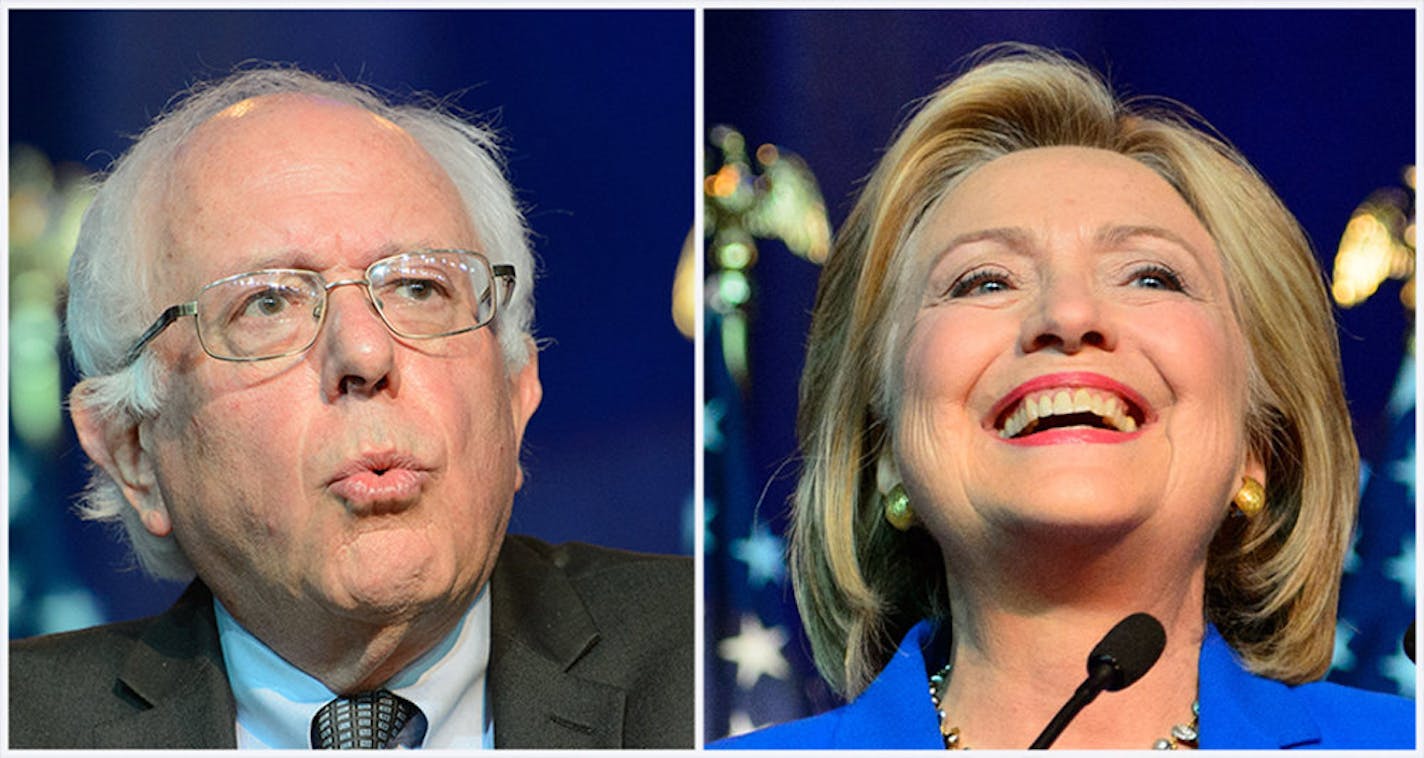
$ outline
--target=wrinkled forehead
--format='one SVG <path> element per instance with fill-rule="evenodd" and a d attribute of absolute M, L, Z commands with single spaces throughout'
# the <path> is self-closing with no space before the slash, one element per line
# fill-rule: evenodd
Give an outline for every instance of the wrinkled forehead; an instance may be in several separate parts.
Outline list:
<path fill-rule="evenodd" d="M 195 128 L 176 153 L 160 206 L 160 269 L 183 268 L 173 285 L 189 290 L 242 267 L 241 258 L 271 258 L 290 250 L 311 253 L 321 247 L 356 257 L 339 262 L 355 266 L 358 257 L 406 245 L 479 246 L 458 189 L 434 158 L 404 129 L 380 115 L 348 103 L 303 94 L 285 93 L 252 97 L 229 106 Z M 218 250 L 233 260 L 214 260 Z"/>

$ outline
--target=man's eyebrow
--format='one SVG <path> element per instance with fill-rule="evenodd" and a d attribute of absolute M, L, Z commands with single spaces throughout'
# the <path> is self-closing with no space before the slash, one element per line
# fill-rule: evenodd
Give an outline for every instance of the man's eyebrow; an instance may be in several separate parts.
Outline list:
<path fill-rule="evenodd" d="M 300 248 L 292 248 L 266 254 L 252 261 L 244 270 L 293 269 L 320 271 L 328 267 L 318 260 L 310 251 Z M 408 243 L 387 242 L 361 255 L 357 262 L 359 266 L 364 267 L 377 260 L 401 253 L 436 247 L 426 242 Z"/>

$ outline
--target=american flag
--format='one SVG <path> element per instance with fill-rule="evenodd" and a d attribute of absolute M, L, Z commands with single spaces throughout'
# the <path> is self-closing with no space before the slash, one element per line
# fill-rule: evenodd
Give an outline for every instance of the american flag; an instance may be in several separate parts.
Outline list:
<path fill-rule="evenodd" d="M 722 359 L 721 317 L 710 307 L 705 315 L 704 500 L 704 595 L 707 611 L 704 615 L 705 673 L 704 735 L 707 741 L 814 714 L 813 700 L 826 690 L 808 657 L 785 567 L 784 507 L 755 508 L 761 486 L 755 479 L 747 445 L 747 429 L 742 392 Z"/>
<path fill-rule="evenodd" d="M 1335 640 L 1335 652 L 1329 680 L 1361 688 L 1414 696 L 1416 683 L 1416 667 L 1403 652 L 1402 639 L 1414 615 L 1416 591 L 1416 486 L 1415 431 L 1416 375 L 1412 339 L 1384 414 L 1385 442 L 1378 453 L 1362 463 L 1362 491 L 1358 523 L 1345 568 Z"/>

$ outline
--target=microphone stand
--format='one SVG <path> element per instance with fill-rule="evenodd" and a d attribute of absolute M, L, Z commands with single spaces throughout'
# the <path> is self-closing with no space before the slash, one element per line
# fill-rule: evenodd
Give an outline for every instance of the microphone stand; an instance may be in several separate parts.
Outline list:
<path fill-rule="evenodd" d="M 1153 666 L 1165 647 L 1165 633 L 1159 621 L 1147 613 L 1135 613 L 1120 621 L 1104 637 L 1089 655 L 1087 663 L 1088 676 L 1028 749 L 1047 749 L 1058 737 L 1074 717 L 1104 690 L 1118 691 L 1137 681 Z"/>
<path fill-rule="evenodd" d="M 1083 682 L 1030 746 L 1031 750 L 1048 749 L 1077 714 L 1103 691 L 1115 673 L 1113 664 L 1107 662 L 1097 662 L 1088 678 Z"/>

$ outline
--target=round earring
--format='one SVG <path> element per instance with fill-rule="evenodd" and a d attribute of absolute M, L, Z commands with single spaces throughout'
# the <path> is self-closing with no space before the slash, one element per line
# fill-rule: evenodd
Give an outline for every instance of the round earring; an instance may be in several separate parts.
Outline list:
<path fill-rule="evenodd" d="M 896 484 L 884 497 L 884 515 L 886 520 L 899 531 L 907 531 L 916 523 L 916 516 L 910 503 L 910 499 L 902 484 Z"/>
<path fill-rule="evenodd" d="M 1242 478 L 1242 485 L 1233 498 L 1233 503 L 1239 512 L 1248 518 L 1252 518 L 1256 516 L 1265 508 L 1266 502 L 1265 490 L 1261 482 L 1252 477 L 1247 476 Z"/>

